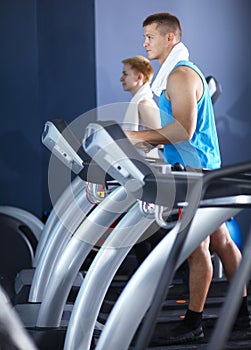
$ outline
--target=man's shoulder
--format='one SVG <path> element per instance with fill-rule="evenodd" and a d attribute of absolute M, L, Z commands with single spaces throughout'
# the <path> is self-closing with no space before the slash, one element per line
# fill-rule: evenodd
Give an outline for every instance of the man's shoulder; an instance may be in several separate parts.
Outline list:
<path fill-rule="evenodd" d="M 183 82 L 184 83 L 192 79 L 193 80 L 199 79 L 199 74 L 193 65 L 177 65 L 169 75 L 167 81 L 170 82 L 174 83 L 174 82 L 182 80 Z"/>
<path fill-rule="evenodd" d="M 189 67 L 185 66 L 176 66 L 168 76 L 167 81 L 168 82 L 172 82 L 172 83 L 178 80 L 182 79 L 186 79 L 192 76 L 192 71 Z"/>

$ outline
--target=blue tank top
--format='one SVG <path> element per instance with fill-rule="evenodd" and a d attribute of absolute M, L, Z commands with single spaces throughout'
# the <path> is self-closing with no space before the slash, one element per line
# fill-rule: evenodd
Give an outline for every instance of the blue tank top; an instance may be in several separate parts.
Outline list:
<path fill-rule="evenodd" d="M 198 108 L 197 125 L 193 136 L 191 140 L 169 145 L 164 145 L 164 157 L 166 162 L 172 164 L 179 162 L 185 166 L 189 165 L 196 168 L 202 168 L 215 169 L 221 167 L 221 159 L 220 154 L 213 107 L 207 83 L 202 73 L 192 62 L 186 61 L 179 61 L 174 69 L 179 66 L 187 66 L 193 69 L 202 79 L 204 87 L 203 95 L 197 104 Z M 159 99 L 159 104 L 162 128 L 173 121 L 171 102 L 165 97 L 165 90 L 163 90 Z"/>

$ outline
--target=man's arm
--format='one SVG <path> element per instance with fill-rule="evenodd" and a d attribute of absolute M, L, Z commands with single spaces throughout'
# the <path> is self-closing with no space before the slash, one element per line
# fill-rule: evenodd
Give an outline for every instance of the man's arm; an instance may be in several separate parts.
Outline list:
<path fill-rule="evenodd" d="M 138 106 L 139 120 L 140 124 L 145 125 L 147 128 L 152 129 L 157 129 L 161 128 L 160 112 L 158 107 L 154 101 L 152 100 L 143 100 L 139 102 Z"/>
<path fill-rule="evenodd" d="M 197 101 L 201 96 L 203 92 L 203 85 L 197 73 L 187 67 L 179 67 L 170 74 L 167 83 L 166 96 L 171 102 L 174 121 L 162 128 L 156 130 L 136 131 L 125 132 L 133 144 L 144 142 L 147 142 L 151 144 L 174 144 L 182 141 L 189 140 L 192 138 L 196 126 L 197 118 Z"/>

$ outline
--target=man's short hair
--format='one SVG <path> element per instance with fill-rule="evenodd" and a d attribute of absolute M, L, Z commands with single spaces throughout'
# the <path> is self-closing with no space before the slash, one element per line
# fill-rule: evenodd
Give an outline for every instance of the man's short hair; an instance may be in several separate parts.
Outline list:
<path fill-rule="evenodd" d="M 150 83 L 152 79 L 154 72 L 153 68 L 149 60 L 143 56 L 138 55 L 130 58 L 127 58 L 123 60 L 122 61 L 123 64 L 129 64 L 133 70 L 137 73 L 142 73 L 144 76 L 144 83 Z"/>
<path fill-rule="evenodd" d="M 170 13 L 166 12 L 159 12 L 161 13 L 156 13 L 148 16 L 143 22 L 143 27 L 155 23 L 157 24 L 157 29 L 160 33 L 164 35 L 168 33 L 169 32 L 173 32 L 176 38 L 180 41 L 182 36 L 182 29 L 178 18 Z"/>

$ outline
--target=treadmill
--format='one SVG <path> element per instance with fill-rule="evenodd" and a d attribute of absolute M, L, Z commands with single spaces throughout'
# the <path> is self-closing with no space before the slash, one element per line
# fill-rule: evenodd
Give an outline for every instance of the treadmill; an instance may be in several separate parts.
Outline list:
<path fill-rule="evenodd" d="M 139 200 L 156 205 L 156 220 L 165 227 L 165 221 L 163 215 L 166 207 L 173 208 L 177 206 L 183 206 L 184 214 L 179 224 L 172 229 L 138 269 L 127 285 L 114 307 L 97 344 L 97 349 L 128 349 L 142 320 L 151 304 L 155 294 L 167 258 L 169 267 L 165 274 L 167 278 L 167 285 L 170 283 L 173 273 L 207 235 L 212 233 L 220 224 L 250 205 L 251 183 L 251 177 L 249 172 L 251 168 L 251 161 L 207 172 L 190 169 L 185 172 L 173 172 L 165 174 L 158 172 L 142 158 L 140 159 L 134 148 L 126 138 L 120 127 L 113 122 L 98 122 L 89 124 L 83 146 L 86 152 L 107 172 Z M 183 232 L 182 244 L 176 242 L 177 232 Z M 82 344 L 76 328 L 73 333 L 79 340 L 79 344 Z M 189 344 L 185 344 L 186 348 L 189 348 Z"/>

